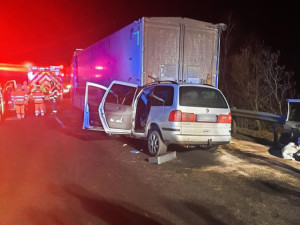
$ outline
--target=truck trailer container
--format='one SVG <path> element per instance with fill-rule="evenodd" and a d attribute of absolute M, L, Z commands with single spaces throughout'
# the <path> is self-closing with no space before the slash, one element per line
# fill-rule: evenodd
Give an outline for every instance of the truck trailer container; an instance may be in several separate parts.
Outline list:
<path fill-rule="evenodd" d="M 77 49 L 74 53 L 72 66 L 73 74 L 73 78 L 72 101 L 75 106 L 83 110 L 86 82 L 93 82 L 108 87 L 114 79 L 115 80 L 133 83 L 141 86 L 147 83 L 166 80 L 175 81 L 182 81 L 191 83 L 209 84 L 218 88 L 220 41 L 222 31 L 226 29 L 226 24 L 214 24 L 187 18 L 175 17 L 143 17 L 88 47 L 84 49 Z"/>

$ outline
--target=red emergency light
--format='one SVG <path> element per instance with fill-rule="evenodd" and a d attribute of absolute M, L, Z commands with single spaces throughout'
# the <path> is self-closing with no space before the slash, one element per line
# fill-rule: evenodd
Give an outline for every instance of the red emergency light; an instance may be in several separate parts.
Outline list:
<path fill-rule="evenodd" d="M 24 65 L 14 64 L 0 63 L 0 71 L 4 71 L 19 72 L 27 72 L 27 68 Z"/>
<path fill-rule="evenodd" d="M 103 70 L 105 68 L 102 66 L 96 66 L 95 69 L 98 70 Z"/>

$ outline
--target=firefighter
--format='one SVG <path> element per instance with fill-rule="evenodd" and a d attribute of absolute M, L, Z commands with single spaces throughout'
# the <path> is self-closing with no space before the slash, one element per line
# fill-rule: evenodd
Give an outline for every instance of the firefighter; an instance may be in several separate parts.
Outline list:
<path fill-rule="evenodd" d="M 6 107 L 10 109 L 13 109 L 14 107 L 13 101 L 12 100 L 11 95 L 13 91 L 13 87 L 9 85 L 9 86 L 6 87 L 4 91 L 4 96 L 3 96 L 5 101 Z"/>
<path fill-rule="evenodd" d="M 57 111 L 56 104 L 58 95 L 58 91 L 56 86 L 55 86 L 53 81 L 51 79 L 50 84 L 51 86 L 49 92 L 49 99 L 51 103 L 52 109 L 52 113 L 50 114 L 55 115 L 56 115 Z"/>
<path fill-rule="evenodd" d="M 37 118 L 40 113 L 42 115 L 40 116 L 44 116 L 45 115 L 45 111 L 44 102 L 45 97 L 44 93 L 41 89 L 39 85 L 38 85 L 32 93 L 33 99 L 35 106 L 35 115 Z"/>
<path fill-rule="evenodd" d="M 11 94 L 12 100 L 14 102 L 16 109 L 16 114 L 18 119 L 20 120 L 25 118 L 25 102 L 27 101 L 28 97 L 27 92 L 22 89 L 21 84 L 19 84 L 18 82 L 17 87 Z"/>
<path fill-rule="evenodd" d="M 25 92 L 26 90 L 27 95 L 31 94 L 29 92 L 29 88 L 27 84 L 27 81 L 24 81 L 22 87 Z M 25 110 L 28 110 L 28 103 L 29 97 L 25 102 Z"/>

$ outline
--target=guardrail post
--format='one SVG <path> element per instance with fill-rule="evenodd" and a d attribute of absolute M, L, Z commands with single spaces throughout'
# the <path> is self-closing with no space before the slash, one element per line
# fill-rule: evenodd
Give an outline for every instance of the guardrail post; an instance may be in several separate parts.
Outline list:
<path fill-rule="evenodd" d="M 236 133 L 236 117 L 232 117 L 232 133 Z"/>
<path fill-rule="evenodd" d="M 277 125 L 279 124 L 274 122 L 273 124 L 273 128 L 274 142 L 275 146 L 278 142 L 278 138 Z"/>

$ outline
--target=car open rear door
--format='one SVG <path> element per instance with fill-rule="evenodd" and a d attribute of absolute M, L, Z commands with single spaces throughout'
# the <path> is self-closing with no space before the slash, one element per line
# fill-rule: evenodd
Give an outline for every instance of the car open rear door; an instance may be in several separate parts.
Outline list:
<path fill-rule="evenodd" d="M 103 97 L 108 89 L 107 87 L 97 84 L 89 82 L 87 82 L 86 85 L 85 93 L 84 106 L 84 112 L 83 129 L 94 130 L 100 131 L 104 131 L 99 115 L 99 107 Z"/>
<path fill-rule="evenodd" d="M 137 93 L 138 86 L 135 84 L 118 81 L 113 81 L 106 92 L 100 105 L 99 109 L 99 113 L 102 124 L 104 129 L 106 133 L 115 134 L 129 134 L 132 132 L 133 116 L 133 103 Z"/>

